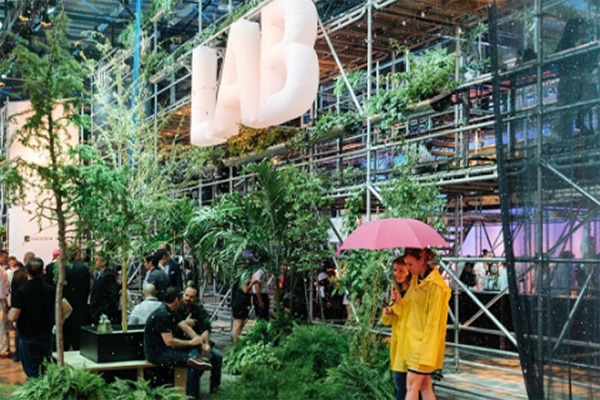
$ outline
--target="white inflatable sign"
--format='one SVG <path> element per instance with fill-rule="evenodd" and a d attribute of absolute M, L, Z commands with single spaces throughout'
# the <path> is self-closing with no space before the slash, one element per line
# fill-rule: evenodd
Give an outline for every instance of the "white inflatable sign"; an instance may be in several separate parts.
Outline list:
<path fill-rule="evenodd" d="M 314 48 L 317 31 L 317 13 L 314 3 L 309 0 L 275 0 L 261 10 L 261 24 L 240 19 L 231 25 L 223 64 L 220 84 L 217 91 L 217 52 L 207 46 L 199 46 L 194 49 L 192 58 L 191 133 L 191 144 L 199 146 L 208 146 L 225 142 L 227 138 L 237 134 L 239 123 L 255 128 L 262 128 L 283 123 L 300 116 L 310 108 L 318 90 L 319 76 L 318 58 Z"/>

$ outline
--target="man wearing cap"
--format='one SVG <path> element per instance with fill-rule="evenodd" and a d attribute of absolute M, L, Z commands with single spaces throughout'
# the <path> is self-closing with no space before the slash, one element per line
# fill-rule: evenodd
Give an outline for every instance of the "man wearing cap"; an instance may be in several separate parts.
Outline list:
<path fill-rule="evenodd" d="M 44 278 L 46 282 L 52 285 L 54 285 L 54 275 L 53 277 L 54 266 L 53 268 L 54 263 L 58 262 L 59 260 L 60 253 L 60 249 L 54 249 L 51 254 L 52 256 L 52 260 L 45 266 L 44 271 Z"/>

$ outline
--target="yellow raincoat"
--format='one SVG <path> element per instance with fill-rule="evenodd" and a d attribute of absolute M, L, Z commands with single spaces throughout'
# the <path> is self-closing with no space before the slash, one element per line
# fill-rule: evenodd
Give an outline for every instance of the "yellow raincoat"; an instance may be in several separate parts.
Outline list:
<path fill-rule="evenodd" d="M 382 325 L 391 326 L 390 355 L 390 366 L 392 371 L 402 372 L 406 372 L 406 366 L 403 360 L 398 357 L 399 354 L 398 349 L 402 334 L 401 330 L 402 328 L 401 320 L 403 313 L 405 301 L 403 297 L 401 300 L 395 303 L 390 307 L 393 313 L 389 315 L 383 313 L 381 319 Z"/>
<path fill-rule="evenodd" d="M 408 368 L 422 372 L 430 372 L 443 368 L 449 299 L 452 292 L 441 276 L 438 270 L 434 268 L 424 280 L 418 283 L 418 276 L 413 276 L 409 289 L 404 298 L 404 313 L 400 329 L 402 336 L 398 348 L 398 357 L 405 361 Z"/>

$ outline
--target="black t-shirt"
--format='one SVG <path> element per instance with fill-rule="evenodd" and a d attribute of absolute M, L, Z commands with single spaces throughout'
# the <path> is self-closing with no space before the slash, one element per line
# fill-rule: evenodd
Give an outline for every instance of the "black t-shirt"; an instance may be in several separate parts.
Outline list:
<path fill-rule="evenodd" d="M 14 294 L 12 307 L 21 310 L 17 323 L 19 331 L 19 336 L 23 338 L 32 338 L 51 334 L 54 323 L 55 297 L 55 291 L 53 287 L 45 282 L 41 279 L 28 280 L 21 285 Z"/>
<path fill-rule="evenodd" d="M 197 334 L 202 334 L 205 330 L 211 332 L 212 326 L 211 328 L 210 316 L 203 306 L 199 304 L 191 304 L 189 310 L 186 307 L 185 303 L 181 301 L 180 307 L 176 311 L 176 317 L 178 321 L 185 320 L 191 313 L 191 318 L 196 320 L 196 323 L 193 329 Z M 177 328 L 176 333 L 176 337 L 186 339 L 187 337 L 184 332 Z"/>
<path fill-rule="evenodd" d="M 151 362 L 156 363 L 162 353 L 168 348 L 164 342 L 161 334 L 171 332 L 174 336 L 177 324 L 176 313 L 170 311 L 164 303 L 151 313 L 146 322 L 144 330 L 144 351 L 147 359 Z"/>

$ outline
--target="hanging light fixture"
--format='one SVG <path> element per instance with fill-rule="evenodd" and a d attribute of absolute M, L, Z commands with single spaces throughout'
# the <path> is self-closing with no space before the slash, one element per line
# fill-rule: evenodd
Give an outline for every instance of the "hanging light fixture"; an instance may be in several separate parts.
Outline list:
<path fill-rule="evenodd" d="M 229 12 L 231 11 L 233 7 L 232 4 L 232 0 L 220 0 L 217 8 L 221 11 Z"/>

